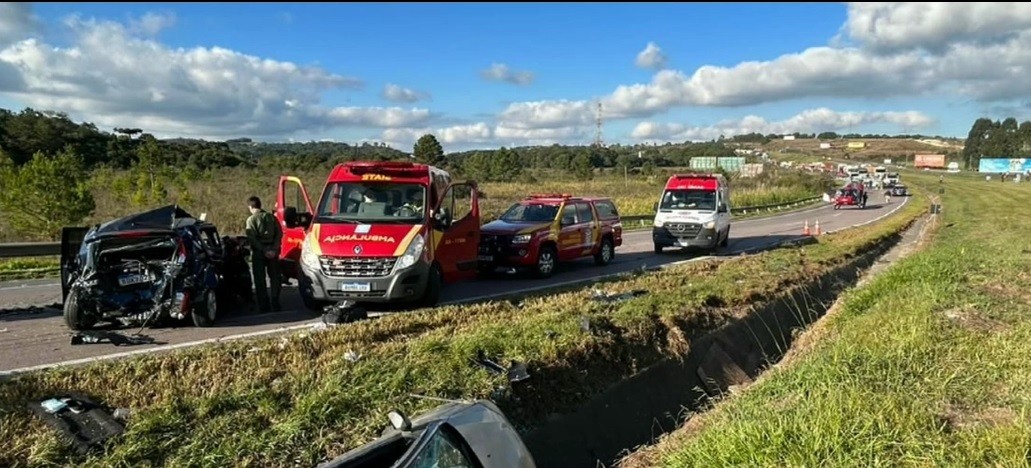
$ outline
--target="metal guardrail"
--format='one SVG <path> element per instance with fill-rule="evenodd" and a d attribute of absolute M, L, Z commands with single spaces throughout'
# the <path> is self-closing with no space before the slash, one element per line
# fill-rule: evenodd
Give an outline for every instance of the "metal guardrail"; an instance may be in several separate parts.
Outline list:
<path fill-rule="evenodd" d="M 12 258 L 54 256 L 60 255 L 60 242 L 33 242 L 31 243 L 16 243 L 0 244 L 0 258 Z M 758 206 L 736 207 L 731 209 L 731 214 L 745 214 L 765 211 L 768 212 L 781 210 L 812 202 L 821 199 L 821 195 L 804 199 L 788 202 Z M 642 216 L 622 216 L 622 221 L 625 226 L 644 226 L 652 224 L 655 215 L 646 215 Z"/>

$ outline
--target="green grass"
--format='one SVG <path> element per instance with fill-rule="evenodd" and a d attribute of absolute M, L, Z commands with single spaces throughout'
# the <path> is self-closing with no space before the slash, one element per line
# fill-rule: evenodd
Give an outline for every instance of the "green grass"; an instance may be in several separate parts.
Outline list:
<path fill-rule="evenodd" d="M 330 330 L 255 341 L 227 343 L 76 368 L 31 373 L 0 384 L 0 438 L 6 441 L 0 464 L 124 466 L 151 463 L 175 466 L 238 464 L 260 466 L 310 465 L 373 439 L 385 424 L 385 412 L 395 407 L 413 415 L 438 404 L 408 397 L 413 393 L 444 397 L 494 397 L 514 423 L 524 430 L 545 419 L 551 412 L 567 409 L 645 366 L 685 351 L 691 338 L 722 325 L 742 306 L 769 299 L 838 265 L 841 261 L 899 231 L 924 208 L 914 203 L 880 224 L 820 237 L 818 243 L 801 249 L 783 249 L 721 262 L 697 262 L 654 273 L 636 275 L 600 286 L 611 292 L 647 289 L 650 294 L 618 304 L 592 303 L 586 290 L 529 298 L 519 303 L 505 302 L 443 307 L 347 325 Z M 28 413 L 25 404 L 57 391 L 82 391 L 116 407 L 132 408 L 133 418 L 125 434 L 99 455 L 77 458 L 61 445 L 53 432 Z M 529 388 L 509 388 L 505 380 L 469 364 L 479 349 L 504 362 L 513 359 L 528 363 L 530 374 Z M 582 316 L 591 321 L 591 332 L 580 331 Z M 357 362 L 345 358 L 346 351 L 361 353 Z"/>
<path fill-rule="evenodd" d="M 54 257 L 29 257 L 25 258 L 0 259 L 0 281 L 23 279 L 54 277 L 59 276 L 59 261 Z"/>
<path fill-rule="evenodd" d="M 840 311 L 825 318 L 815 339 L 787 365 L 772 370 L 745 392 L 730 398 L 691 424 L 691 428 L 635 455 L 623 466 L 868 466 L 873 465 L 1026 466 L 1031 443 L 1031 316 L 1031 249 L 1026 234 L 1031 228 L 1026 208 L 1031 202 L 1031 184 L 1005 184 L 948 176 L 942 200 L 944 214 L 933 244 L 893 266 L 864 287 L 848 293 Z M 937 174 L 906 174 L 908 184 L 923 186 L 937 196 Z"/>

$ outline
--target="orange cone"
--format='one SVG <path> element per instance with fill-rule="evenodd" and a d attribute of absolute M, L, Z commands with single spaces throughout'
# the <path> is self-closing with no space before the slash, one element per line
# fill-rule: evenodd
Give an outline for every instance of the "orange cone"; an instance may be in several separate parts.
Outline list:
<path fill-rule="evenodd" d="M 805 222 L 803 230 L 803 236 L 807 236 L 811 235 L 810 229 L 809 227 L 808 220 L 805 220 Z"/>
<path fill-rule="evenodd" d="M 819 235 L 821 234 L 819 222 L 817 219 L 815 222 L 814 231 L 814 235 Z"/>

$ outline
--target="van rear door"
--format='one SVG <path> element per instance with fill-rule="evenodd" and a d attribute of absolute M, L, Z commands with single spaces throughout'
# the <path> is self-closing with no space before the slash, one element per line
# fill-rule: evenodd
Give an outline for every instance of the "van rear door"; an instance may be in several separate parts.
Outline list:
<path fill-rule="evenodd" d="M 280 252 L 281 272 L 285 278 L 298 278 L 299 272 L 298 263 L 300 259 L 301 244 L 314 218 L 314 214 L 308 193 L 298 177 L 280 176 L 274 213 L 282 228 L 283 234 Z"/>

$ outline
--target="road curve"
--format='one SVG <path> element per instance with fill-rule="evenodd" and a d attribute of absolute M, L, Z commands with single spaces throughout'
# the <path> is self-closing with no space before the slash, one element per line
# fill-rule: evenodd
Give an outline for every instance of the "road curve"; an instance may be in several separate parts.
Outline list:
<path fill-rule="evenodd" d="M 198 343 L 277 333 L 286 330 L 300 328 L 319 322 L 319 317 L 303 308 L 295 288 L 284 285 L 282 300 L 285 312 L 259 315 L 240 312 L 227 314 L 212 327 L 148 328 L 142 333 L 155 341 L 154 345 L 116 346 L 107 343 L 70 345 L 71 331 L 65 326 L 59 310 L 45 307 L 10 313 L 9 309 L 60 303 L 60 288 L 54 280 L 26 280 L 0 283 L 0 376 L 38 368 L 89 361 L 102 357 L 112 357 L 194 345 Z M 704 254 L 681 253 L 671 248 L 661 255 L 654 255 L 650 230 L 628 232 L 612 263 L 605 267 L 596 267 L 589 258 L 565 265 L 548 281 L 502 274 L 494 278 L 450 285 L 443 291 L 441 300 L 444 304 L 482 300 L 508 293 L 527 292 L 564 283 L 573 283 L 641 268 L 656 267 L 700 257 Z M 865 209 L 844 208 L 836 211 L 827 206 L 770 217 L 732 222 L 729 246 L 716 254 L 723 256 L 759 250 L 800 238 L 806 221 L 813 227 L 817 219 L 823 232 L 843 229 L 881 219 L 908 202 L 909 198 L 895 199 L 889 204 L 872 203 Z M 133 328 L 121 331 L 129 335 L 139 329 Z"/>

